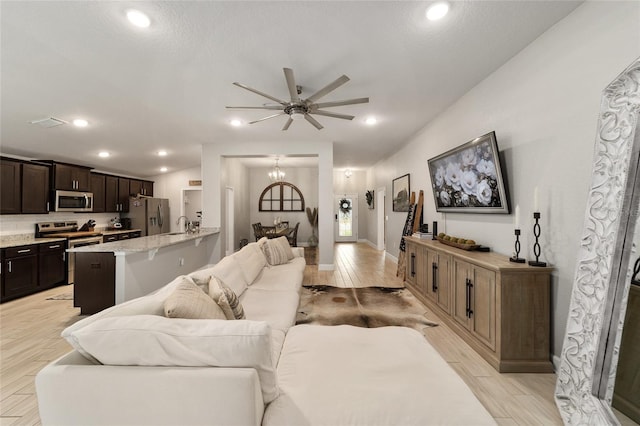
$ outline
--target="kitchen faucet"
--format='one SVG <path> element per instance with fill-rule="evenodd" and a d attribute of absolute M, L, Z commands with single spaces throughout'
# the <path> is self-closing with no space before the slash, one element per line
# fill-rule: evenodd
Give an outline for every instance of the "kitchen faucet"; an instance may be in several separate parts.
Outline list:
<path fill-rule="evenodd" d="M 185 232 L 189 233 L 194 231 L 193 230 L 192 227 L 192 223 L 186 215 L 183 215 L 179 217 L 176 222 L 176 226 L 180 224 L 180 221 L 183 217 L 185 220 Z"/>

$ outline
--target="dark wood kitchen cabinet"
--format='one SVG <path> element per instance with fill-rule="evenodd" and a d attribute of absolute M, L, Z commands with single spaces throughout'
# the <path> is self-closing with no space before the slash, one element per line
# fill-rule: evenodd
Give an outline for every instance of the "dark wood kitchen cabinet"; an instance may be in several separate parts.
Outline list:
<path fill-rule="evenodd" d="M 43 165 L 24 163 L 22 166 L 22 197 L 21 212 L 24 214 L 47 214 L 49 211 L 49 167 Z"/>
<path fill-rule="evenodd" d="M 38 265 L 39 273 L 39 278 L 38 283 L 39 289 L 43 290 L 66 282 L 66 275 L 67 271 L 65 255 L 65 241 L 49 243 L 39 245 Z"/>
<path fill-rule="evenodd" d="M 52 170 L 54 186 L 54 189 L 60 190 L 81 191 L 90 191 L 90 168 L 88 167 L 52 162 Z"/>
<path fill-rule="evenodd" d="M 118 177 L 106 175 L 105 178 L 105 212 L 119 212 L 118 186 Z"/>
<path fill-rule="evenodd" d="M 18 297 L 32 293 L 38 290 L 38 247 L 35 243 L 34 245 L 21 246 L 8 248 L 2 250 L 2 281 L 1 298 L 3 302 Z"/>
<path fill-rule="evenodd" d="M 111 253 L 77 252 L 75 262 L 74 305 L 80 307 L 82 315 L 93 314 L 109 307 L 115 305 L 115 256 Z"/>
<path fill-rule="evenodd" d="M 153 188 L 154 182 L 150 181 L 142 181 L 142 193 L 143 195 L 152 197 L 153 195 Z"/>
<path fill-rule="evenodd" d="M 0 186 L 0 214 L 19 214 L 21 211 L 21 162 L 4 159 L 0 159 Z"/>
<path fill-rule="evenodd" d="M 93 213 L 101 213 L 106 211 L 106 196 L 105 192 L 106 186 L 106 176 L 102 174 L 95 173 L 91 173 L 90 180 L 90 190 L 93 194 Z"/>
<path fill-rule="evenodd" d="M 118 177 L 118 202 L 120 205 L 120 212 L 129 212 L 129 199 L 131 191 L 130 190 L 130 179 L 126 178 Z"/>
<path fill-rule="evenodd" d="M 130 187 L 129 192 L 131 196 L 141 195 L 146 196 L 153 196 L 153 182 L 133 179 L 130 179 Z"/>

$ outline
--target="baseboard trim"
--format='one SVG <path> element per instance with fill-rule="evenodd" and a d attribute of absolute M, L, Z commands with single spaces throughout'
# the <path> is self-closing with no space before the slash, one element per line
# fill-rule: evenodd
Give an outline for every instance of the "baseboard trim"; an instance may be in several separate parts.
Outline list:
<path fill-rule="evenodd" d="M 366 239 L 362 239 L 357 242 L 365 243 L 371 247 L 377 250 L 378 250 L 377 245 L 370 241 L 371 240 Z"/>
<path fill-rule="evenodd" d="M 331 271 L 335 270 L 335 268 L 334 264 L 319 264 L 318 266 L 318 270 L 321 271 Z"/>
<path fill-rule="evenodd" d="M 391 260 L 395 263 L 397 264 L 398 262 L 398 258 L 386 251 L 385 252 L 385 257 L 389 258 Z"/>

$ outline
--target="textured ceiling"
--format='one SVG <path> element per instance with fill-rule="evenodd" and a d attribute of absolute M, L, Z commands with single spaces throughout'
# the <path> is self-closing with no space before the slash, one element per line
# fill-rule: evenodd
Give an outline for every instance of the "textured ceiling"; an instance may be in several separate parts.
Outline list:
<path fill-rule="evenodd" d="M 493 1 L 453 2 L 449 16 L 434 23 L 423 18 L 428 2 L 394 1 L 317 1 L 281 2 L 207 1 L 181 2 L 79 1 L 4 1 L 0 3 L 1 34 L 1 153 L 88 164 L 102 170 L 142 177 L 156 175 L 163 164 L 174 170 L 200 165 L 200 144 L 247 141 L 333 141 L 335 167 L 365 168 L 394 152 L 434 117 L 581 3 L 566 1 Z M 306 97 L 344 73 L 352 80 L 325 97 L 322 102 L 368 96 L 371 103 L 330 109 L 357 117 L 352 121 L 316 116 L 325 127 L 320 132 L 306 122 L 294 122 L 287 132 L 281 131 L 285 117 L 235 128 L 227 124 L 233 118 L 249 121 L 269 115 L 269 111 L 228 111 L 224 105 L 260 105 L 271 101 L 232 85 L 235 80 L 280 98 L 288 98 L 282 67 L 291 67 Z M 45 129 L 27 123 L 32 120 L 51 116 L 68 121 L 81 116 L 91 123 L 84 130 L 68 125 Z M 149 15 L 153 25 L 145 30 L 132 27 L 124 17 L 127 9 L 135 7 Z M 379 119 L 377 126 L 366 126 L 363 120 L 370 114 Z M 162 160 L 153 154 L 163 148 L 171 154 Z M 113 153 L 109 159 L 97 158 L 101 149 Z"/>

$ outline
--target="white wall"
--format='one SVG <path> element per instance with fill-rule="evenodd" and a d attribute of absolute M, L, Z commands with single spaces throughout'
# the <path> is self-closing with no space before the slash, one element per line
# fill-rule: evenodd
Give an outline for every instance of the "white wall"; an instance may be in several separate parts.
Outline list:
<path fill-rule="evenodd" d="M 297 237 L 298 245 L 306 245 L 308 240 L 312 233 L 312 230 L 305 211 L 301 212 L 259 212 L 259 198 L 263 190 L 272 183 L 268 176 L 270 168 L 252 168 L 250 171 L 250 220 L 249 229 L 252 237 L 249 241 L 255 241 L 253 230 L 251 226 L 252 223 L 260 222 L 264 225 L 268 226 L 272 226 L 276 217 L 280 217 L 281 221 L 289 221 L 290 227 L 294 227 L 298 221 L 300 224 Z M 286 174 L 285 181 L 294 185 L 299 189 L 303 196 L 305 201 L 305 206 L 311 208 L 318 207 L 318 168 L 302 168 L 282 167 Z"/>
<path fill-rule="evenodd" d="M 367 172 L 363 170 L 352 170 L 352 176 L 347 178 L 344 173 L 344 169 L 336 169 L 334 172 L 334 194 L 338 196 L 345 194 L 358 194 L 358 239 L 368 239 L 368 224 L 371 216 L 375 216 L 374 211 L 368 209 L 365 194 L 368 189 L 373 189 L 373 187 L 367 188 Z M 334 212 L 336 207 L 334 199 Z"/>
<path fill-rule="evenodd" d="M 251 242 L 253 233 L 249 231 L 250 225 L 250 199 L 251 195 L 249 183 L 249 169 L 242 164 L 238 158 L 224 158 L 226 181 L 226 186 L 233 188 L 234 192 L 234 247 L 236 251 L 239 247 L 239 243 L 241 239 L 246 239 Z M 223 225 L 226 220 L 226 197 L 223 195 Z M 222 232 L 220 236 L 223 240 L 223 247 L 226 247 L 226 233 Z"/>
<path fill-rule="evenodd" d="M 152 177 L 148 179 L 154 181 L 154 198 L 165 198 L 169 199 L 170 217 L 170 221 L 171 225 L 170 232 L 178 232 L 182 230 L 176 223 L 181 211 L 181 202 L 182 190 L 189 187 L 189 180 L 201 180 L 201 167 L 192 168 L 164 174 Z M 190 220 L 196 220 L 196 217 L 189 217 Z"/>
<path fill-rule="evenodd" d="M 533 193 L 535 187 L 539 187 L 542 234 L 542 259 L 554 266 L 552 285 L 552 353 L 560 355 L 576 262 L 576 253 L 581 237 L 587 193 L 590 181 L 596 127 L 602 89 L 640 55 L 640 2 L 586 2 L 524 49 L 507 63 L 470 91 L 424 128 L 401 150 L 368 171 L 368 183 L 386 187 L 388 212 L 387 249 L 394 255 L 398 255 L 398 245 L 406 214 L 391 212 L 391 179 L 410 172 L 412 191 L 425 189 L 425 222 L 437 220 L 441 231 L 474 239 L 500 253 L 512 255 L 514 215 L 436 214 L 427 171 L 427 159 L 495 129 L 499 147 L 504 155 L 512 206 L 519 205 L 521 213 L 523 257 L 531 259 L 533 239 L 532 231 Z M 369 240 L 376 241 L 375 229 L 369 228 Z"/>
<path fill-rule="evenodd" d="M 284 142 L 263 142 L 257 141 L 249 143 L 212 143 L 203 145 L 202 149 L 203 179 L 203 226 L 216 227 L 221 226 L 223 214 L 222 208 L 225 183 L 227 178 L 224 173 L 220 173 L 222 162 L 224 157 L 244 156 L 248 155 L 257 156 L 267 156 L 275 154 L 301 156 L 318 156 L 318 205 L 320 214 L 319 219 L 319 270 L 330 270 L 334 268 L 333 261 L 333 244 L 334 240 L 332 230 L 333 222 L 331 213 L 322 213 L 331 211 L 332 201 L 333 175 L 333 143 L 328 141 L 322 142 L 306 142 L 302 141 Z M 218 259 L 222 254 L 222 246 L 218 245 L 214 254 Z"/>

